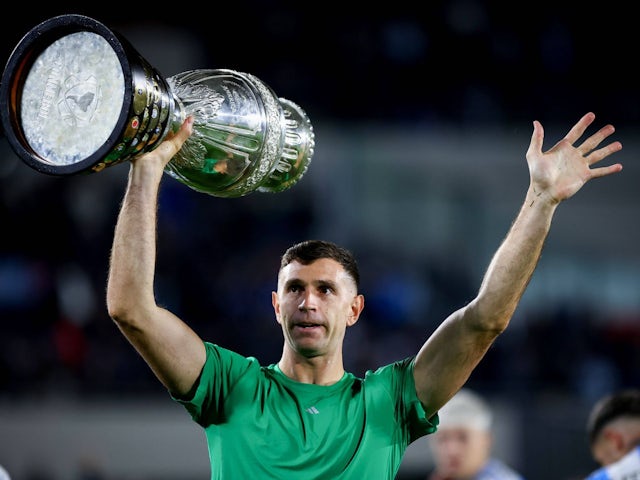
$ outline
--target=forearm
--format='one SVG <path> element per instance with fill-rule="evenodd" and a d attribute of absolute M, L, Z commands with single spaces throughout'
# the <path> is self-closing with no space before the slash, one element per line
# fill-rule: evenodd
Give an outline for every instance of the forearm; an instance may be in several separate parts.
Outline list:
<path fill-rule="evenodd" d="M 414 371 L 417 392 L 429 415 L 436 412 L 464 383 L 500 333 L 507 327 L 511 318 L 539 260 L 557 203 L 544 199 L 529 189 L 525 200 L 509 231 L 489 264 L 476 298 L 464 307 L 452 313 L 427 340 L 417 355 Z"/>
<path fill-rule="evenodd" d="M 110 267 L 107 291 L 107 304 L 110 315 L 117 320 L 132 316 L 137 309 L 148 309 L 155 306 L 154 291 L 153 287 L 155 274 L 157 198 L 160 178 L 163 172 L 144 164 L 132 164 L 129 173 L 129 181 L 115 230 L 110 262 Z"/>
<path fill-rule="evenodd" d="M 180 149 L 192 132 L 193 126 L 193 117 L 188 117 L 175 135 L 171 135 L 156 148 L 131 161 L 127 188 L 117 221 L 112 248 L 107 289 L 107 304 L 109 313 L 122 329 L 124 321 L 131 322 L 133 318 L 151 318 L 157 307 L 155 301 L 153 284 L 155 275 L 157 202 L 159 186 L 168 162 Z"/>
<path fill-rule="evenodd" d="M 531 187 L 524 202 L 507 235 L 489 264 L 473 306 L 476 313 L 475 317 L 481 324 L 481 328 L 500 331 L 506 328 L 530 280 L 540 258 L 558 202 L 537 194 Z"/>

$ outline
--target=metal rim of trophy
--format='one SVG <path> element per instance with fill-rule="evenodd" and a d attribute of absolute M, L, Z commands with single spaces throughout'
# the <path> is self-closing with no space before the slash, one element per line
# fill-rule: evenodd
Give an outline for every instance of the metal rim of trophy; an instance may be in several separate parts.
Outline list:
<path fill-rule="evenodd" d="M 0 115 L 6 137 L 12 148 L 25 163 L 39 172 L 54 175 L 70 175 L 89 172 L 117 145 L 129 119 L 129 111 L 132 100 L 132 74 L 125 46 L 115 33 L 99 22 L 89 17 L 75 14 L 67 14 L 51 18 L 34 27 L 25 35 L 14 49 L 6 65 L 0 86 Z M 55 41 L 67 35 L 85 31 L 95 33 L 103 37 L 112 47 L 122 66 L 124 77 L 124 93 L 123 106 L 115 127 L 107 140 L 95 152 L 84 159 L 75 163 L 64 165 L 56 165 L 36 153 L 28 144 L 20 121 L 21 86 L 39 55 Z"/>

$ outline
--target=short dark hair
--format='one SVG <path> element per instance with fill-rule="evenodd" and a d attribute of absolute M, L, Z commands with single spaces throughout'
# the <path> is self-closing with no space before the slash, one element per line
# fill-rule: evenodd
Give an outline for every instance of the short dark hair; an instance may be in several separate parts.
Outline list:
<path fill-rule="evenodd" d="M 354 256 L 349 250 L 332 242 L 321 240 L 306 240 L 289 247 L 281 257 L 281 261 L 280 270 L 293 261 L 297 261 L 304 265 L 308 265 L 319 259 L 325 258 L 332 259 L 339 263 L 353 279 L 357 288 L 359 288 L 360 278 L 358 266 Z"/>
<path fill-rule="evenodd" d="M 595 404 L 590 413 L 587 423 L 587 432 L 590 444 L 592 445 L 604 427 L 612 421 L 622 417 L 636 417 L 640 418 L 640 389 L 626 389 L 606 396 L 601 399 Z"/>

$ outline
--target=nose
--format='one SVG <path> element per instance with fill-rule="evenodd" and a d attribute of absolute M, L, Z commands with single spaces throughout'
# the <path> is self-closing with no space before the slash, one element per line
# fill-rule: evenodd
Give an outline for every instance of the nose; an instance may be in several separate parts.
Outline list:
<path fill-rule="evenodd" d="M 306 311 L 311 309 L 315 309 L 315 296 L 311 290 L 306 290 L 303 294 L 300 301 L 298 308 L 302 311 Z"/>

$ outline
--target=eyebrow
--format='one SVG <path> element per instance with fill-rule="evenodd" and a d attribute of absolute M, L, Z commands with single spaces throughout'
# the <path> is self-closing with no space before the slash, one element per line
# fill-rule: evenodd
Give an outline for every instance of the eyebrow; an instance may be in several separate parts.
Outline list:
<path fill-rule="evenodd" d="M 298 286 L 304 286 L 311 285 L 315 287 L 329 287 L 337 291 L 337 283 L 331 280 L 325 280 L 323 279 L 319 280 L 315 280 L 311 282 L 307 282 L 302 280 L 298 278 L 293 278 L 286 281 L 284 285 L 285 287 Z"/>

